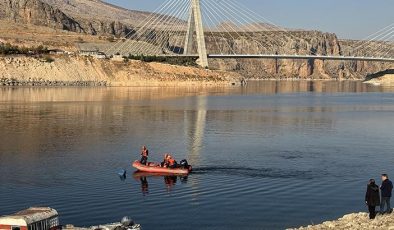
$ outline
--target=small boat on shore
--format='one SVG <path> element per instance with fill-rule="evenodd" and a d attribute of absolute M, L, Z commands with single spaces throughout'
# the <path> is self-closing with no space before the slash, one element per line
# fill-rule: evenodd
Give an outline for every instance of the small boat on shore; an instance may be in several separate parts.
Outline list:
<path fill-rule="evenodd" d="M 189 165 L 186 166 L 188 167 L 172 168 L 161 167 L 160 164 L 155 163 L 151 163 L 151 162 L 146 165 L 140 163 L 140 161 L 134 161 L 132 164 L 133 167 L 142 172 L 155 173 L 161 174 L 180 175 L 186 175 L 190 173 L 192 169 L 193 168 Z"/>

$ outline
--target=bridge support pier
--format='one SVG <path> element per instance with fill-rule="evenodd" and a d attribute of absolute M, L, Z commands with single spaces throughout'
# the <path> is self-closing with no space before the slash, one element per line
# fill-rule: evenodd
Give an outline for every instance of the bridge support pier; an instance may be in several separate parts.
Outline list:
<path fill-rule="evenodd" d="M 200 5 L 200 0 L 191 0 L 191 6 L 189 18 L 188 22 L 188 26 L 184 48 L 184 55 L 190 55 L 192 51 L 193 45 L 194 32 L 196 32 L 197 50 L 199 57 L 197 62 L 201 67 L 208 68 L 208 60 L 204 33 L 202 21 L 202 17 Z"/>

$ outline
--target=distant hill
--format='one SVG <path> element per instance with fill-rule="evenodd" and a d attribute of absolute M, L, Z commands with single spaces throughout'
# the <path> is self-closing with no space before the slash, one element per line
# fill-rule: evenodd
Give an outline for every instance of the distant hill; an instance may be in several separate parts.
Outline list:
<path fill-rule="evenodd" d="M 232 22 L 224 21 L 207 29 L 208 31 L 223 32 L 251 32 L 272 31 L 282 31 L 286 29 L 272 24 L 266 23 L 253 23 L 241 25 L 236 24 Z"/>
<path fill-rule="evenodd" d="M 242 26 L 242 29 L 246 31 L 254 32 L 263 31 L 279 31 L 288 30 L 284 28 L 273 24 L 267 23 L 258 22 L 256 23 L 250 23 Z"/>
<path fill-rule="evenodd" d="M 94 35 L 109 35 L 124 36 L 144 24 L 147 20 L 151 18 L 153 13 L 134 10 L 129 10 L 98 0 L 0 0 L 0 19 L 7 19 L 19 23 L 30 24 L 65 30 L 69 31 Z M 237 25 L 232 22 L 224 22 L 206 29 L 207 31 L 226 32 L 247 32 L 270 31 L 279 31 L 285 29 L 274 25 L 266 23 L 253 23 L 242 25 Z M 153 25 L 160 28 L 170 27 L 174 25 L 179 25 L 180 19 L 170 17 L 167 24 Z M 183 29 L 186 29 L 186 22 L 181 20 L 184 24 Z M 160 17 L 158 14 L 152 17 Z"/>

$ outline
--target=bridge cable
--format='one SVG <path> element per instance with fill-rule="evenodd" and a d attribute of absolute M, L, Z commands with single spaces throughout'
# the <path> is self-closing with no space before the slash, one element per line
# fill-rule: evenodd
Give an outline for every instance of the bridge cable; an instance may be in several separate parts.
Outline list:
<path fill-rule="evenodd" d="M 355 53 L 359 50 L 363 48 L 370 43 L 377 40 L 380 40 L 380 38 L 384 37 L 387 31 L 387 29 L 391 29 L 390 30 L 394 28 L 393 24 L 389 26 L 388 26 L 381 30 L 380 30 L 376 33 L 374 33 L 372 38 L 371 39 L 371 35 L 366 38 L 370 40 L 365 41 L 365 40 L 357 42 L 356 44 L 358 44 L 351 50 Z"/>
<path fill-rule="evenodd" d="M 186 9 L 188 5 L 186 1 L 181 5 L 177 5 L 180 7 L 175 8 L 174 12 L 167 14 L 169 16 L 164 18 L 164 21 L 161 21 L 157 24 L 161 24 L 165 26 L 162 28 L 158 28 L 158 30 L 156 30 L 157 25 L 154 28 L 155 34 L 151 33 L 147 40 L 152 40 L 155 36 L 155 45 L 162 48 L 163 49 L 166 38 L 168 43 L 173 32 L 174 34 L 178 28 L 181 27 L 184 22 L 184 21 L 179 19 L 182 13 L 182 9 L 184 10 Z M 139 52 L 144 53 L 145 50 L 146 52 L 146 47 L 150 48 L 149 47 L 149 45 L 145 44 L 145 46 L 141 46 L 137 51 L 137 53 Z M 176 24 L 171 25 L 171 22 L 175 19 L 177 20 Z M 171 26 L 166 26 L 169 24 Z M 160 33 L 157 32 L 160 31 Z"/>
<path fill-rule="evenodd" d="M 273 28 L 273 31 L 283 32 L 284 33 L 288 36 L 293 39 L 293 41 L 297 43 L 297 40 L 304 40 L 303 38 L 295 36 L 295 35 L 291 33 L 293 32 L 277 25 L 271 21 L 261 15 L 256 13 L 245 6 L 241 3 L 237 1 L 235 1 L 227 0 L 233 3 L 236 8 L 241 10 L 245 12 L 245 14 L 250 15 L 247 17 L 251 18 L 258 19 L 254 21 L 264 21 L 268 22 L 268 27 Z M 309 50 L 310 54 L 313 55 L 317 55 L 317 51 L 319 50 L 313 51 Z M 262 19 L 264 20 L 259 20 Z"/>
<path fill-rule="evenodd" d="M 162 20 L 166 20 L 171 17 L 167 14 L 171 13 L 166 11 L 171 10 L 172 10 L 173 6 L 176 5 L 177 1 L 175 0 L 170 0 L 167 8 L 164 8 L 163 11 L 160 11 L 160 17 L 154 18 L 156 19 L 152 21 L 148 24 L 142 29 L 138 31 L 138 36 L 132 39 L 137 41 L 138 43 L 141 39 L 143 43 L 144 44 L 142 44 L 132 51 L 137 55 L 144 54 L 139 52 L 147 47 L 155 46 L 148 41 L 152 40 L 157 33 L 157 27 L 164 25 L 164 28 L 166 28 L 164 23 L 162 23 Z"/>
<path fill-rule="evenodd" d="M 394 33 L 394 28 L 393 26 L 393 30 L 389 33 L 379 38 L 380 39 L 369 43 L 369 45 L 363 49 L 361 50 L 367 55 L 368 55 L 369 50 L 371 55 L 378 55 L 382 52 L 388 47 L 385 46 L 390 44 L 389 43 L 388 39 L 392 37 Z"/>
<path fill-rule="evenodd" d="M 119 48 L 121 49 L 128 50 L 132 47 L 138 45 L 139 41 L 139 40 L 146 32 L 150 25 L 154 23 L 158 20 L 164 16 L 164 15 L 160 13 L 163 10 L 169 7 L 171 7 L 174 2 L 174 0 L 170 0 L 165 2 L 164 6 L 159 9 L 157 13 L 153 14 L 148 21 L 146 21 L 144 25 L 136 30 L 136 31 L 129 39 L 129 44 L 124 48 L 123 49 L 124 45 Z"/>
<path fill-rule="evenodd" d="M 213 33 L 214 26 L 216 25 L 208 13 L 204 10 L 202 13 L 203 18 L 206 18 L 210 23 L 206 25 L 206 30 L 208 30 L 211 35 L 212 38 L 215 42 L 218 51 L 223 55 L 223 50 L 221 48 L 217 39 L 219 39 Z M 223 41 L 226 41 L 222 35 L 221 35 L 219 31 L 218 32 L 220 36 L 221 36 Z M 227 43 L 229 46 L 228 42 Z M 209 26 L 210 25 L 212 26 Z"/>
<path fill-rule="evenodd" d="M 263 51 L 265 47 L 257 40 L 250 35 L 249 35 L 248 31 L 244 31 L 243 34 L 253 42 L 257 43 L 258 47 L 260 45 L 262 49 Z M 231 12 L 235 15 L 239 15 L 241 13 L 242 15 L 242 12 L 237 12 L 232 8 L 227 7 L 231 4 L 227 4 L 232 1 L 228 1 L 226 5 L 224 5 L 224 6 L 227 10 Z M 235 17 L 234 17 L 237 22 L 240 26 L 244 25 L 244 23 L 243 23 Z M 248 24 L 248 21 L 244 20 L 245 23 Z M 253 23 L 252 26 L 254 26 Z M 259 27 L 254 27 L 257 28 Z M 221 0 L 220 2 L 222 2 Z"/>
<path fill-rule="evenodd" d="M 217 15 L 213 13 L 211 7 L 208 6 L 205 2 L 201 2 L 201 3 L 205 10 L 206 9 L 207 14 L 212 15 L 210 16 L 218 22 L 218 25 L 216 26 L 221 26 L 225 32 L 221 31 L 218 27 L 218 31 L 221 35 L 224 40 L 225 41 L 227 42 L 229 49 L 230 53 L 232 51 L 233 54 L 237 54 L 236 53 L 234 49 L 230 43 L 230 41 L 228 39 L 224 38 L 223 34 L 226 34 L 226 30 L 220 22 L 220 18 L 218 21 Z"/>
<path fill-rule="evenodd" d="M 167 6 L 168 2 L 169 1 L 164 1 L 161 5 L 148 16 L 148 22 L 142 21 L 134 28 L 137 28 L 143 24 L 144 22 L 145 24 L 148 23 L 152 19 L 156 17 L 157 12 L 161 10 L 162 8 Z M 115 45 L 110 47 L 106 52 L 107 54 L 110 51 L 119 44 L 120 44 L 121 41 L 118 41 Z M 126 38 L 131 35 L 131 33 L 135 32 L 135 29 L 134 31 L 132 30 L 125 36 Z M 122 44 L 120 48 L 123 47 Z"/>
<path fill-rule="evenodd" d="M 391 27 L 391 29 L 394 25 L 394 23 L 393 23 L 389 25 L 370 35 L 359 41 L 354 44 L 354 49 L 358 49 L 356 48 L 359 47 L 363 46 L 363 43 L 370 41 L 377 40 L 374 38 L 379 37 L 380 34 L 384 33 L 387 29 Z"/>
<path fill-rule="evenodd" d="M 152 24 L 153 26 L 153 27 L 157 26 L 158 22 L 159 22 L 164 18 L 168 16 L 165 13 L 165 11 L 172 8 L 177 2 L 177 0 L 169 0 L 164 8 L 160 12 L 159 17 L 155 17 L 153 21 L 151 20 L 145 23 L 146 24 L 142 27 L 135 33 L 136 37 L 129 38 L 138 42 L 147 32 L 152 32 Z M 131 43 L 128 47 L 127 45 L 127 49 L 129 49 L 132 44 Z M 152 35 L 150 34 L 148 34 L 148 37 Z M 145 39 L 143 40 L 146 40 L 146 36 Z"/>

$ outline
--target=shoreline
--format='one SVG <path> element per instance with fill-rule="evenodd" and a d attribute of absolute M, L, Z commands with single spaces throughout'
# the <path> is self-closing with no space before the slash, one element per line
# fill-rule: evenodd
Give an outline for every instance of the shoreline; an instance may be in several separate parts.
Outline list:
<path fill-rule="evenodd" d="M 308 78 L 296 77 L 288 77 L 246 78 L 237 72 L 205 69 L 197 67 L 173 65 L 164 63 L 150 62 L 145 62 L 137 60 L 122 61 L 110 59 L 99 59 L 91 57 L 81 56 L 51 55 L 53 61 L 49 62 L 36 57 L 19 55 L 21 56 L 0 56 L 0 86 L 7 87 L 101 87 L 109 87 L 124 86 L 128 87 L 137 86 L 169 86 L 173 87 L 180 86 L 219 86 L 242 85 L 248 81 L 286 81 L 299 82 L 303 81 L 318 82 L 322 82 L 335 81 L 339 82 L 354 81 L 362 81 L 359 79 L 347 79 L 329 78 L 314 76 Z"/>
<path fill-rule="evenodd" d="M 131 83 L 119 82 L 112 82 L 103 80 L 101 81 L 68 81 L 50 80 L 38 79 L 18 80 L 14 78 L 0 78 L 0 87 L 6 88 L 7 87 L 161 87 L 194 86 L 222 86 L 241 85 L 242 82 L 235 79 L 232 81 L 208 81 L 204 79 L 198 80 L 189 81 L 173 80 L 141 80 L 135 81 Z M 362 82 L 362 80 L 352 79 L 347 80 L 327 79 L 304 79 L 292 78 L 282 79 L 269 78 L 265 79 L 246 79 L 245 82 L 262 82 L 266 81 L 277 82 Z M 372 84 L 368 82 L 364 82 L 362 83 Z"/>
<path fill-rule="evenodd" d="M 361 212 L 355 213 L 345 215 L 339 219 L 330 221 L 326 221 L 320 224 L 314 225 L 310 225 L 301 227 L 293 228 L 289 228 L 286 230 L 324 230 L 328 229 L 343 230 L 364 230 L 368 229 L 385 230 L 394 230 L 394 213 L 382 215 L 377 215 L 375 219 L 371 220 L 369 218 L 369 214 L 365 212 Z"/>

